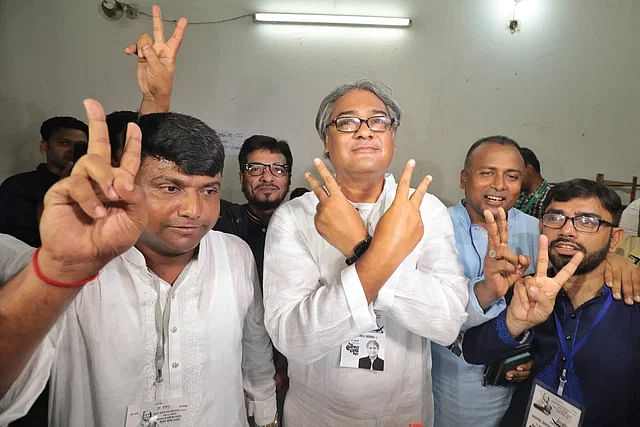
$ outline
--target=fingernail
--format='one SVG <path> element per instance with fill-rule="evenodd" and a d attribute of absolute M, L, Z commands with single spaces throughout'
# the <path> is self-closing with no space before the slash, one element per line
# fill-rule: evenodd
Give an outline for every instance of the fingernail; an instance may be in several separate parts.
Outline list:
<path fill-rule="evenodd" d="M 96 216 L 100 217 L 104 217 L 106 214 L 107 213 L 105 208 L 101 205 L 97 205 L 95 209 L 95 212 Z"/>
<path fill-rule="evenodd" d="M 630 297 L 626 297 L 625 299 L 625 303 L 629 305 L 632 305 L 633 303 L 633 299 Z"/>
<path fill-rule="evenodd" d="M 615 292 L 613 293 L 614 297 L 614 298 L 619 299 L 621 299 L 621 294 L 619 292 Z"/>
<path fill-rule="evenodd" d="M 640 295 L 635 295 L 635 296 L 634 298 L 635 302 L 640 302 Z"/>
<path fill-rule="evenodd" d="M 517 367 L 516 370 L 521 371 L 525 370 L 521 367 Z"/>
<path fill-rule="evenodd" d="M 427 175 L 426 177 L 428 181 L 432 181 L 432 179 L 433 179 L 431 175 Z"/>
<path fill-rule="evenodd" d="M 415 162 L 416 163 L 414 159 L 410 159 L 408 162 L 408 165 L 411 166 L 415 166 Z"/>
<path fill-rule="evenodd" d="M 322 161 L 318 158 L 314 158 L 313 161 L 314 165 L 319 165 L 321 162 Z"/>

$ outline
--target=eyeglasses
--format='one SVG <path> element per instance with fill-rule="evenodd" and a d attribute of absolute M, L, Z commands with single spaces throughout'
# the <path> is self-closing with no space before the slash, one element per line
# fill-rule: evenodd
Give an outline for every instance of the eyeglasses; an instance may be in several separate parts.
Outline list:
<path fill-rule="evenodd" d="M 561 229 L 565 225 L 567 220 L 571 220 L 575 229 L 578 231 L 586 233 L 594 233 L 598 231 L 601 225 L 615 227 L 615 224 L 594 216 L 581 215 L 574 217 L 569 217 L 562 214 L 552 213 L 545 213 L 542 218 L 542 222 L 544 226 L 555 229 Z"/>
<path fill-rule="evenodd" d="M 264 174 L 267 168 L 268 168 L 273 176 L 280 178 L 288 175 L 288 170 L 289 166 L 287 164 L 279 163 L 266 164 L 258 162 L 253 162 L 245 164 L 245 169 L 249 175 L 254 176 L 260 176 Z"/>
<path fill-rule="evenodd" d="M 374 132 L 382 132 L 390 130 L 396 120 L 386 116 L 374 116 L 366 119 L 362 119 L 357 117 L 340 117 L 333 120 L 328 125 L 335 125 L 337 130 L 341 132 L 355 132 L 359 130 L 363 122 L 365 122 L 370 130 Z"/>

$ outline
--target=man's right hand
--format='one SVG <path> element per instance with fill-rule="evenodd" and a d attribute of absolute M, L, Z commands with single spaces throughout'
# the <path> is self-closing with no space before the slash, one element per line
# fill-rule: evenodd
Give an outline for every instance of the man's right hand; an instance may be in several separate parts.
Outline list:
<path fill-rule="evenodd" d="M 140 115 L 161 112 L 168 112 L 169 108 L 175 70 L 176 57 L 180 47 L 188 21 L 184 17 L 179 19 L 171 38 L 165 43 L 162 17 L 160 7 L 155 4 L 152 9 L 153 17 L 153 39 L 146 33 L 141 35 L 136 44 L 129 45 L 125 50 L 125 54 L 132 55 L 137 54 L 138 59 L 137 72 L 138 84 L 143 96 L 143 100 L 140 109 Z"/>
<path fill-rule="evenodd" d="M 88 153 L 77 162 L 68 178 L 62 179 L 49 189 L 44 200 L 44 209 L 40 223 L 42 246 L 37 262 L 44 275 L 58 281 L 71 283 L 83 280 L 95 274 L 110 260 L 128 249 L 135 243 L 146 226 L 148 213 L 142 190 L 133 183 L 140 165 L 141 137 L 140 130 L 136 124 L 128 123 L 127 138 L 120 166 L 116 168 L 111 167 L 110 146 L 104 112 L 98 101 L 88 99 L 84 102 L 89 121 L 89 134 Z"/>
<path fill-rule="evenodd" d="M 513 338 L 517 337 L 527 330 L 545 321 L 553 311 L 557 294 L 565 283 L 575 272 L 584 257 L 583 252 L 577 252 L 567 264 L 552 278 L 547 276 L 548 261 L 548 237 L 540 234 L 538 261 L 537 262 L 536 275 L 519 280 L 515 283 L 513 297 L 506 311 L 506 321 L 507 327 Z"/>

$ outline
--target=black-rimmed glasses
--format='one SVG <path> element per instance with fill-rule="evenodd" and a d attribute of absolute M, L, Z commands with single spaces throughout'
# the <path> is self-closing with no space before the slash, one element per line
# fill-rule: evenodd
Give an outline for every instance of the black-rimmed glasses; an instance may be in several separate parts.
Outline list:
<path fill-rule="evenodd" d="M 288 164 L 278 163 L 266 164 L 258 162 L 253 162 L 245 164 L 245 169 L 249 175 L 254 176 L 260 176 L 264 174 L 267 168 L 269 169 L 272 175 L 276 177 L 283 177 L 288 175 Z"/>
<path fill-rule="evenodd" d="M 567 220 L 571 220 L 575 229 L 578 231 L 588 233 L 594 233 L 598 231 L 601 225 L 603 225 L 614 227 L 616 226 L 612 223 L 595 216 L 583 215 L 572 217 L 557 213 L 545 213 L 542 218 L 542 222 L 544 226 L 555 229 L 561 229 L 565 225 Z"/>
<path fill-rule="evenodd" d="M 385 116 L 375 116 L 363 119 L 356 117 L 339 117 L 330 122 L 328 125 L 335 125 L 336 129 L 341 132 L 355 132 L 359 130 L 363 122 L 366 123 L 369 129 L 374 132 L 383 132 L 391 129 L 395 121 L 395 119 Z"/>

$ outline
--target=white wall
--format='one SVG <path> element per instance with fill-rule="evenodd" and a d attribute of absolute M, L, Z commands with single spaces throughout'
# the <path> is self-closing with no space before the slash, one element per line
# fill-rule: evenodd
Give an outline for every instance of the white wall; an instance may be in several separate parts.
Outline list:
<path fill-rule="evenodd" d="M 312 125 L 320 99 L 338 84 L 367 76 L 388 83 L 403 108 L 404 118 L 397 137 L 398 149 L 391 169 L 398 174 L 407 158 L 414 157 L 418 162 L 417 172 L 434 175 L 431 191 L 452 204 L 463 194 L 458 189 L 458 175 L 466 149 L 478 137 L 502 133 L 533 149 L 542 161 L 544 177 L 556 181 L 603 172 L 607 178 L 621 179 L 640 174 L 638 102 L 640 63 L 636 45 L 640 35 L 640 2 L 633 0 L 613 1 L 522 0 L 516 12 L 523 29 L 512 36 L 505 25 L 512 11 L 513 0 L 280 1 L 272 0 L 168 1 L 158 1 L 167 17 L 185 16 L 194 21 L 226 18 L 256 11 L 293 11 L 410 16 L 415 24 L 409 29 L 283 26 L 253 23 L 250 18 L 217 25 L 190 25 L 180 54 L 172 110 L 198 116 L 215 128 L 269 134 L 290 141 L 295 158 L 293 186 L 305 185 L 303 174 L 323 149 Z M 53 115 L 70 114 L 84 119 L 81 100 L 86 97 L 99 98 L 107 111 L 138 108 L 135 61 L 121 51 L 142 32 L 151 32 L 150 20 L 108 22 L 98 14 L 98 0 L 0 0 L 0 110 L 4 120 L 0 132 L 4 155 L 0 156 L 0 179 L 33 167 L 38 161 L 39 123 Z M 237 157 L 227 158 L 223 196 L 241 202 L 237 177 Z M 150 11 L 152 0 L 140 0 L 141 9 Z"/>

